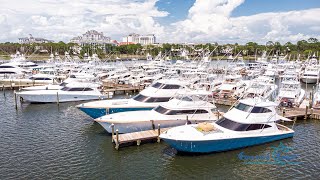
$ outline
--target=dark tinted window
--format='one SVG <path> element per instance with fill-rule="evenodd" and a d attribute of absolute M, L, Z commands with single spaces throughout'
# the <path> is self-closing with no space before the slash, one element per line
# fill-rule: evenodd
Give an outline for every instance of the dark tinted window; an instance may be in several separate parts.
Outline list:
<path fill-rule="evenodd" d="M 178 85 L 166 85 L 161 89 L 178 89 L 181 87 Z"/>
<path fill-rule="evenodd" d="M 32 77 L 29 79 L 34 80 L 53 80 L 49 78 L 40 78 L 42 77 L 36 78 Z"/>
<path fill-rule="evenodd" d="M 165 115 L 173 115 L 190 114 L 201 114 L 208 113 L 208 111 L 202 109 L 194 110 L 196 109 L 184 110 L 171 110 L 161 106 L 159 106 L 154 109 L 155 111 Z"/>
<path fill-rule="evenodd" d="M 61 86 L 65 86 L 69 83 L 63 82 L 59 85 Z"/>
<path fill-rule="evenodd" d="M 251 112 L 252 113 L 265 113 L 272 112 L 272 111 L 266 108 L 260 107 L 254 107 Z"/>
<path fill-rule="evenodd" d="M 15 72 L 8 71 L 6 72 L 0 72 L 0 74 L 15 74 Z"/>
<path fill-rule="evenodd" d="M 235 106 L 235 108 L 240 110 L 243 111 L 247 112 L 251 110 L 252 106 L 247 105 L 242 103 L 239 103 L 239 104 Z"/>
<path fill-rule="evenodd" d="M 236 122 L 233 121 L 226 118 L 223 118 L 219 120 L 215 123 L 218 124 L 220 126 L 230 130 L 237 131 L 247 131 L 260 129 L 272 127 L 270 125 L 262 124 L 244 124 Z"/>
<path fill-rule="evenodd" d="M 265 113 L 272 112 L 271 110 L 263 107 L 253 107 L 242 103 L 239 103 L 239 104 L 235 106 L 235 108 L 245 112 L 258 113 Z"/>
<path fill-rule="evenodd" d="M 141 102 L 145 102 L 149 103 L 156 102 L 166 102 L 170 100 L 170 97 L 151 97 L 145 96 L 141 94 L 139 94 L 133 98 L 135 100 Z"/>
<path fill-rule="evenodd" d="M 162 84 L 158 82 L 154 84 L 153 83 L 152 87 L 157 88 L 161 87 L 162 85 Z"/>
<path fill-rule="evenodd" d="M 9 66 L 0 66 L 0 68 L 13 68 L 15 67 Z"/>
<path fill-rule="evenodd" d="M 73 88 L 65 87 L 60 90 L 65 91 L 91 91 L 94 89 L 88 88 Z"/>

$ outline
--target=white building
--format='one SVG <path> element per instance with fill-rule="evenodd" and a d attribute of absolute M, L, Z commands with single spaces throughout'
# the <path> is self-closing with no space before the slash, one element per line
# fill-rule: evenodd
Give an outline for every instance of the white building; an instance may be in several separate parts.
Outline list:
<path fill-rule="evenodd" d="M 78 36 L 71 39 L 70 42 L 75 43 L 76 43 L 82 46 L 89 45 L 99 45 L 112 44 L 111 39 L 112 38 L 104 36 L 102 32 L 99 33 L 98 31 L 94 30 L 89 30 L 81 36 Z"/>
<path fill-rule="evenodd" d="M 123 43 L 121 44 L 129 43 L 127 44 L 131 44 L 131 43 L 144 45 L 155 44 L 156 42 L 156 38 L 154 34 L 144 35 L 134 34 L 135 33 L 131 34 L 127 35 L 129 36 L 123 37 Z"/>
<path fill-rule="evenodd" d="M 20 44 L 25 44 L 40 43 L 46 43 L 53 42 L 55 41 L 45 39 L 43 38 L 37 38 L 33 37 L 30 33 L 29 36 L 29 37 L 18 38 Z"/>

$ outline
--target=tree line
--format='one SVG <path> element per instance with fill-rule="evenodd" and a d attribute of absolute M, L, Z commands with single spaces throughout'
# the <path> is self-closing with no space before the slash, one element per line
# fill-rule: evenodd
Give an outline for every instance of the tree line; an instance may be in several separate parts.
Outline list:
<path fill-rule="evenodd" d="M 74 43 L 65 43 L 61 41 L 56 43 L 43 43 L 39 44 L 35 43 L 31 44 L 24 44 L 5 42 L 7 43 L 0 43 L 0 55 L 7 55 L 14 54 L 17 50 L 27 55 L 34 54 L 44 54 L 57 53 L 63 56 L 66 51 L 71 55 L 77 55 L 82 57 L 85 53 L 89 55 L 96 54 L 101 58 L 104 58 L 111 54 L 116 55 L 144 55 L 149 54 L 154 56 L 160 53 L 173 57 L 178 56 L 182 53 L 180 51 L 183 49 L 188 52 L 190 56 L 195 55 L 206 49 L 206 50 L 211 51 L 216 50 L 210 55 L 213 56 L 232 55 L 241 54 L 244 56 L 260 56 L 265 50 L 269 55 L 280 54 L 289 55 L 292 57 L 298 57 L 299 54 L 301 58 L 305 59 L 314 53 L 317 55 L 320 50 L 320 41 L 316 38 L 310 38 L 306 40 L 301 40 L 294 43 L 289 42 L 282 44 L 278 42 L 269 41 L 264 44 L 259 44 L 255 42 L 249 42 L 245 44 L 240 44 L 236 43 L 232 44 L 220 44 L 216 43 L 198 44 L 179 44 L 165 43 L 157 45 L 149 45 L 133 44 L 117 46 L 113 44 L 97 45 L 88 45 L 80 46 Z"/>

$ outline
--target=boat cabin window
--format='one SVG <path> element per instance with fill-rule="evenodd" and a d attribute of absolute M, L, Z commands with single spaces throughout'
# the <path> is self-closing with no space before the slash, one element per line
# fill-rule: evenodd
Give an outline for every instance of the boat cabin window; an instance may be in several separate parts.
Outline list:
<path fill-rule="evenodd" d="M 262 129 L 271 127 L 270 125 L 264 124 L 244 124 L 237 122 L 235 122 L 224 117 L 223 118 L 217 121 L 216 124 L 227 129 L 235 131 L 248 131 Z"/>
<path fill-rule="evenodd" d="M 8 71 L 4 71 L 0 72 L 0 74 L 16 74 L 16 72 Z"/>
<path fill-rule="evenodd" d="M 53 80 L 51 78 L 39 77 L 31 77 L 30 80 Z"/>
<path fill-rule="evenodd" d="M 161 87 L 162 85 L 163 84 L 158 82 L 154 84 L 153 83 L 152 87 L 157 88 Z"/>
<path fill-rule="evenodd" d="M 69 83 L 63 82 L 59 85 L 61 86 L 65 86 Z"/>
<path fill-rule="evenodd" d="M 151 97 L 145 96 L 141 94 L 139 94 L 133 98 L 135 100 L 141 102 L 151 103 L 156 102 L 168 102 L 170 99 L 170 97 Z"/>
<path fill-rule="evenodd" d="M 170 85 L 169 84 L 165 85 L 162 89 L 179 89 L 180 87 L 180 85 Z"/>
<path fill-rule="evenodd" d="M 75 88 L 65 87 L 60 90 L 65 91 L 93 91 L 93 89 L 89 88 Z"/>
<path fill-rule="evenodd" d="M 0 68 L 16 68 L 12 66 L 7 66 L 3 65 L 4 66 L 0 66 Z"/>
<path fill-rule="evenodd" d="M 234 107 L 237 109 L 245 112 L 258 113 L 267 113 L 272 112 L 271 110 L 263 107 L 255 107 L 241 103 L 240 103 Z"/>
<path fill-rule="evenodd" d="M 154 109 L 154 110 L 159 113 L 161 114 L 168 115 L 174 115 L 191 114 L 203 114 L 208 113 L 208 111 L 203 109 L 198 109 L 182 110 L 171 110 L 166 108 L 162 106 L 159 106 Z"/>

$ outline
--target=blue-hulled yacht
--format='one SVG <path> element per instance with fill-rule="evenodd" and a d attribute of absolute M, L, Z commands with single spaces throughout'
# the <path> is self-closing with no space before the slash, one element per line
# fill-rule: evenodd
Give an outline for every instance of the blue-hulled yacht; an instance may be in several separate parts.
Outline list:
<path fill-rule="evenodd" d="M 238 104 L 229 111 L 223 115 L 223 118 L 217 121 L 212 123 L 188 125 L 179 126 L 168 130 L 159 136 L 162 139 L 172 147 L 182 152 L 197 153 L 206 153 L 226 151 L 236 149 L 257 145 L 283 139 L 293 137 L 294 131 L 288 127 L 278 124 L 277 121 L 282 120 L 290 121 L 289 119 L 279 116 L 276 112 L 276 103 L 254 98 L 239 100 Z"/>
<path fill-rule="evenodd" d="M 121 112 L 131 111 L 150 110 L 164 102 L 168 102 L 171 98 L 176 95 L 178 91 L 180 91 L 186 87 L 190 82 L 183 81 L 176 79 L 168 79 L 166 80 L 160 80 L 156 82 L 142 91 L 134 97 L 130 99 L 119 99 L 111 100 L 95 101 L 82 104 L 78 105 L 77 108 L 84 112 L 91 117 L 95 119 L 105 115 L 110 114 Z"/>

